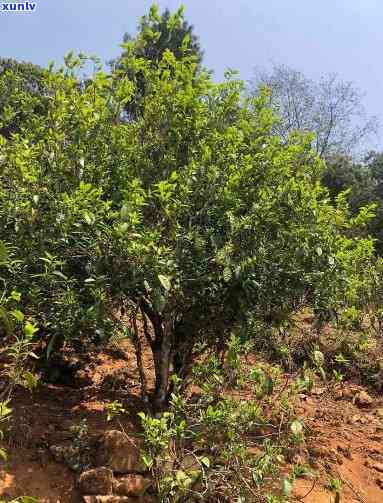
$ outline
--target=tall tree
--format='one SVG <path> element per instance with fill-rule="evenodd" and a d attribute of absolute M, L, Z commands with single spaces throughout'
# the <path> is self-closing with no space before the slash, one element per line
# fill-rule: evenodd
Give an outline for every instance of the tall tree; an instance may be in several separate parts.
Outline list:
<path fill-rule="evenodd" d="M 377 252 L 381 255 L 383 251 L 383 154 L 375 152 L 368 155 L 362 162 L 355 162 L 351 157 L 339 155 L 329 157 L 326 161 L 326 167 L 322 176 L 322 182 L 328 189 L 331 197 L 334 203 L 341 192 L 348 191 L 347 199 L 352 215 L 357 214 L 363 206 L 374 204 L 374 209 L 375 217 L 370 220 L 364 232 L 369 233 L 375 240 L 375 247 Z"/>
<path fill-rule="evenodd" d="M 43 78 L 46 72 L 39 66 L 26 62 L 19 62 L 13 59 L 0 58 L 0 107 L 3 111 L 2 118 L 0 125 L 0 135 L 9 139 L 12 134 L 20 132 L 22 126 L 25 121 L 28 114 L 35 113 L 39 114 L 43 113 L 46 108 L 45 98 L 46 88 Z M 20 93 L 14 93 L 13 90 L 19 89 Z"/>
<path fill-rule="evenodd" d="M 140 108 L 139 104 L 147 91 L 147 82 L 143 73 L 134 71 L 126 64 L 130 59 L 133 53 L 136 58 L 141 58 L 155 66 L 161 61 L 166 51 L 171 51 L 175 58 L 179 60 L 185 57 L 191 58 L 195 64 L 195 73 L 199 69 L 202 61 L 203 55 L 198 38 L 194 33 L 194 28 L 184 19 L 184 8 L 180 7 L 173 15 L 167 8 L 161 15 L 157 5 L 153 3 L 148 15 L 143 16 L 140 20 L 136 36 L 126 33 L 123 38 L 123 51 L 120 57 L 110 62 L 111 67 L 114 73 L 122 77 L 127 76 L 134 79 L 135 85 L 135 98 L 126 105 L 126 110 L 129 116 L 135 118 L 139 112 Z"/>
<path fill-rule="evenodd" d="M 363 144 L 377 132 L 378 126 L 377 118 L 366 114 L 362 101 L 363 96 L 353 83 L 340 80 L 336 75 L 332 74 L 325 76 L 316 82 L 308 78 L 300 72 L 290 67 L 283 65 L 275 65 L 270 72 L 257 71 L 250 91 L 257 95 L 261 86 L 268 86 L 270 93 L 270 105 L 280 118 L 280 122 L 275 127 L 275 132 L 285 140 L 291 132 L 296 130 L 304 132 L 312 132 L 314 136 L 312 146 L 322 159 L 335 154 L 353 154 L 363 147 Z"/>

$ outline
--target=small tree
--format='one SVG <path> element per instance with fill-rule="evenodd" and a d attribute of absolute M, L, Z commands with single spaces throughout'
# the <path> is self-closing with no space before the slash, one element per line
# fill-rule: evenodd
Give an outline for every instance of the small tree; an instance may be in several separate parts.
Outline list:
<path fill-rule="evenodd" d="M 244 84 L 229 73 L 224 83 L 214 84 L 206 72 L 198 70 L 198 63 L 185 44 L 184 56 L 178 58 L 167 49 L 159 60 L 149 61 L 136 53 L 147 32 L 128 44 L 121 64 L 126 72 L 125 77 L 97 72 L 84 88 L 79 85 L 74 72 L 81 61 L 71 56 L 66 59 L 67 67 L 56 72 L 51 69 L 45 79 L 50 98 L 46 115 L 30 114 L 21 134 L 0 142 L 0 208 L 1 230 L 18 250 L 24 266 L 21 275 L 13 279 L 15 285 L 33 292 L 30 298 L 41 318 L 41 330 L 62 338 L 77 333 L 84 337 L 90 330 L 105 333 L 105 321 L 117 306 L 126 308 L 132 320 L 133 334 L 145 399 L 147 394 L 141 360 L 140 323 L 152 352 L 156 380 L 154 402 L 159 409 L 165 405 L 170 389 L 169 376 L 172 371 L 185 378 L 195 358 L 208 348 L 224 348 L 231 333 L 245 325 L 248 317 L 274 325 L 288 320 L 291 313 L 306 302 L 324 307 L 343 300 L 349 274 L 359 274 L 350 268 L 354 254 L 364 257 L 372 253 L 371 241 L 352 238 L 352 222 L 342 201 L 336 208 L 329 203 L 327 191 L 320 186 L 322 163 L 311 149 L 311 138 L 297 134 L 284 141 L 272 133 L 276 122 L 268 104 L 268 95 L 244 99 Z M 135 99 L 139 75 L 145 79 L 146 87 L 140 101 L 140 114 L 128 121 L 120 121 L 124 108 Z"/>

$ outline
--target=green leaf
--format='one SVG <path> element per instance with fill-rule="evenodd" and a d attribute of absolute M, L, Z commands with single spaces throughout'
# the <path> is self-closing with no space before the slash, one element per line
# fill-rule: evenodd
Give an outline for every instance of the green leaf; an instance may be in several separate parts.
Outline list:
<path fill-rule="evenodd" d="M 65 280 L 68 280 L 67 276 L 64 275 L 61 271 L 55 270 L 54 269 L 53 274 Z"/>
<path fill-rule="evenodd" d="M 229 267 L 225 267 L 223 271 L 223 277 L 225 282 L 229 282 L 232 276 L 232 272 L 230 268 Z"/>
<path fill-rule="evenodd" d="M 120 212 L 120 216 L 122 220 L 126 220 L 129 216 L 129 208 L 125 205 L 124 204 L 121 208 Z"/>
<path fill-rule="evenodd" d="M 302 423 L 298 420 L 295 420 L 291 423 L 290 428 L 291 432 L 295 435 L 300 435 L 303 431 L 303 427 Z"/>
<path fill-rule="evenodd" d="M 167 277 L 169 276 L 159 275 L 158 274 L 158 278 L 160 282 L 165 289 L 165 290 L 169 291 L 171 288 L 171 278 Z"/>
<path fill-rule="evenodd" d="M 314 363 L 320 366 L 322 366 L 323 365 L 325 360 L 324 356 L 322 352 L 318 350 L 314 350 L 312 354 L 313 354 L 313 357 Z"/>
<path fill-rule="evenodd" d="M 18 291 L 14 290 L 10 293 L 9 300 L 14 300 L 16 302 L 20 302 L 21 300 L 21 295 Z"/>
<path fill-rule="evenodd" d="M 14 310 L 10 313 L 17 321 L 22 322 L 24 319 L 24 315 L 21 311 L 17 310 Z"/>
<path fill-rule="evenodd" d="M 59 334 L 54 334 L 50 340 L 46 351 L 46 355 L 47 359 L 49 359 L 51 355 L 54 350 L 55 343 L 57 339 L 58 335 Z"/>
<path fill-rule="evenodd" d="M 204 457 L 199 458 L 199 460 L 205 467 L 210 468 L 210 459 L 208 457 L 204 456 Z"/>
<path fill-rule="evenodd" d="M 24 326 L 24 330 L 25 336 L 29 339 L 31 339 L 38 330 L 38 327 L 34 324 L 28 321 L 27 321 Z"/>
<path fill-rule="evenodd" d="M 283 482 L 283 496 L 288 497 L 291 493 L 293 488 L 293 484 L 292 483 L 289 479 L 285 478 Z"/>
<path fill-rule="evenodd" d="M 151 457 L 144 455 L 141 456 L 142 460 L 147 468 L 151 468 L 153 465 L 153 459 Z"/>

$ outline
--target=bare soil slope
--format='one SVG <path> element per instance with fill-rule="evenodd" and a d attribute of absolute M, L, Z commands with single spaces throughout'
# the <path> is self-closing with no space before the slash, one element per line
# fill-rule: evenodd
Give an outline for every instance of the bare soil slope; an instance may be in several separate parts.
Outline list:
<path fill-rule="evenodd" d="M 14 402 L 14 419 L 8 442 L 9 461 L 0 465 L 0 497 L 6 500 L 23 495 L 35 496 L 42 503 L 80 503 L 82 499 L 76 488 L 77 473 L 65 465 L 57 456 L 57 447 L 73 442 L 73 429 L 86 420 L 89 437 L 96 438 L 107 429 L 122 428 L 127 432 L 139 430 L 136 413 L 141 409 L 139 397 L 140 391 L 133 353 L 127 348 L 126 356 L 110 351 L 86 355 L 76 386 L 53 384 L 42 385 L 38 391 L 32 395 L 22 390 L 17 390 Z M 343 481 L 341 502 L 383 503 L 383 397 L 369 395 L 361 387 L 351 383 L 345 383 L 336 388 L 330 390 L 318 384 L 311 396 L 299 395 L 295 406 L 297 414 L 304 418 L 309 432 L 307 443 L 298 459 L 290 460 L 296 463 L 308 464 L 321 475 L 318 480 L 302 478 L 295 482 L 292 501 L 303 501 L 307 503 L 329 503 L 334 500 L 334 495 L 327 487 L 329 480 L 337 478 Z M 105 406 L 113 400 L 121 400 L 129 413 L 109 423 L 106 419 Z M 147 374 L 151 375 L 151 369 L 146 365 Z"/>

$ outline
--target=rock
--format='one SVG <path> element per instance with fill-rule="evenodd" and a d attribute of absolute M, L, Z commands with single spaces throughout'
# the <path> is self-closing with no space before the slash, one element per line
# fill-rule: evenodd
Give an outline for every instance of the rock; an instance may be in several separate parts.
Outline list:
<path fill-rule="evenodd" d="M 152 484 L 151 480 L 141 475 L 131 474 L 115 480 L 114 485 L 114 491 L 117 495 L 122 496 L 142 496 Z"/>
<path fill-rule="evenodd" d="M 49 450 L 52 456 L 56 462 L 60 463 L 64 462 L 65 454 L 65 447 L 58 445 L 51 445 L 50 447 L 49 445 Z"/>
<path fill-rule="evenodd" d="M 379 487 L 382 489 L 383 489 L 383 478 L 381 477 L 380 477 L 376 479 L 376 483 L 378 486 Z"/>
<path fill-rule="evenodd" d="M 79 487 L 81 493 L 87 495 L 111 495 L 113 491 L 113 474 L 112 470 L 104 467 L 88 470 L 84 472 L 80 475 L 78 483 Z"/>
<path fill-rule="evenodd" d="M 353 458 L 351 450 L 349 446 L 338 445 L 337 450 L 345 457 L 350 460 L 354 459 Z"/>
<path fill-rule="evenodd" d="M 355 395 L 356 391 L 354 389 L 347 387 L 342 390 L 342 394 L 343 398 L 349 399 L 353 399 Z"/>
<path fill-rule="evenodd" d="M 82 369 L 81 369 L 76 371 L 74 377 L 77 387 L 81 388 L 84 387 L 91 386 L 93 383 L 92 377 L 88 370 Z"/>
<path fill-rule="evenodd" d="M 156 497 L 148 495 L 139 498 L 133 497 L 124 496 L 100 495 L 88 495 L 83 497 L 84 503 L 158 503 L 158 499 Z"/>
<path fill-rule="evenodd" d="M 335 390 L 334 394 L 334 398 L 337 400 L 339 400 L 343 398 L 344 397 L 343 392 L 341 389 L 336 389 L 338 390 Z"/>
<path fill-rule="evenodd" d="M 310 446 L 308 449 L 310 455 L 314 458 L 327 459 L 332 462 L 334 463 L 338 462 L 338 455 L 334 448 L 328 448 L 324 446 Z"/>
<path fill-rule="evenodd" d="M 102 437 L 96 453 L 96 466 L 106 466 L 116 473 L 125 474 L 133 472 L 143 473 L 147 470 L 141 458 L 140 449 L 142 445 L 142 441 L 134 437 L 130 437 L 118 430 L 111 430 L 104 433 Z"/>
<path fill-rule="evenodd" d="M 383 473 L 383 463 L 380 463 L 376 462 L 372 464 L 371 467 L 376 470 L 382 473 Z"/>
<path fill-rule="evenodd" d="M 371 397 L 367 392 L 362 390 L 357 394 L 355 398 L 356 402 L 359 406 L 364 407 L 371 405 L 373 403 L 373 399 Z"/>
<path fill-rule="evenodd" d="M 376 411 L 376 414 L 379 418 L 383 419 L 383 409 L 381 408 Z"/>
<path fill-rule="evenodd" d="M 86 495 L 88 496 L 83 496 L 83 499 L 85 503 L 137 503 L 137 500 L 135 498 L 127 497 L 116 496 L 106 495 Z"/>

